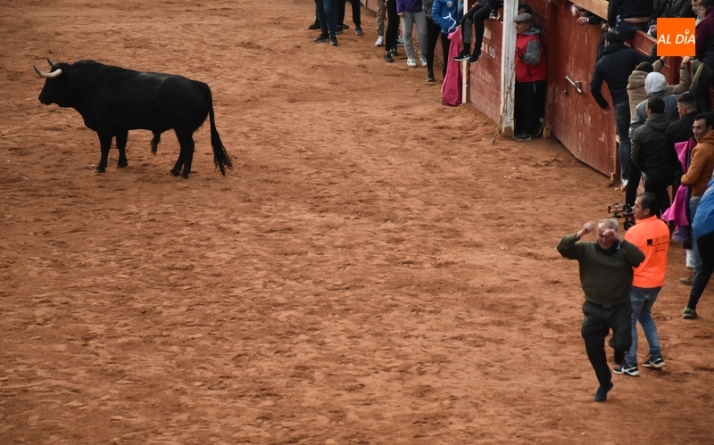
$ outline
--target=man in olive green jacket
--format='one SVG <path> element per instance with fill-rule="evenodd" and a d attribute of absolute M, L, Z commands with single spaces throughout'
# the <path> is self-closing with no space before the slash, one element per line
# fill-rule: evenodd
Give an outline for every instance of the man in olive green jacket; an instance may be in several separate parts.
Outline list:
<path fill-rule="evenodd" d="M 634 245 L 625 240 L 617 231 L 617 221 L 613 219 L 604 219 L 597 223 L 587 221 L 578 232 L 564 236 L 556 246 L 562 257 L 578 260 L 581 285 L 584 292 L 585 301 L 583 305 L 584 318 L 581 329 L 581 334 L 584 340 L 588 357 L 594 369 L 600 385 L 594 396 L 594 402 L 604 402 L 607 398 L 607 393 L 613 388 L 612 377 L 604 347 L 605 340 L 611 328 L 613 333 L 609 343 L 615 351 L 615 364 L 623 364 L 625 352 L 631 347 L 631 318 L 632 308 L 629 297 L 633 279 L 633 268 L 637 267 L 645 258 L 644 254 Z M 581 242 L 581 237 L 597 229 L 597 242 Z"/>

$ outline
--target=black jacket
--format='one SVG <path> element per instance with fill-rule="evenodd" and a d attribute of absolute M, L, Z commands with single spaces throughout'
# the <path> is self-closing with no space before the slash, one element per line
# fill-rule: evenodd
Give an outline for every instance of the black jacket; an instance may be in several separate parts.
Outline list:
<path fill-rule="evenodd" d="M 678 159 L 674 145 L 678 142 L 683 142 L 689 140 L 690 137 L 693 137 L 692 127 L 696 116 L 698 115 L 697 110 L 684 116 L 669 125 L 666 131 L 666 139 L 665 154 L 670 162 L 674 163 L 677 176 L 681 176 L 683 173 L 683 168 Z"/>
<path fill-rule="evenodd" d="M 590 86 L 591 94 L 601 108 L 605 109 L 609 105 L 603 96 L 601 90 L 603 81 L 607 82 L 614 105 L 622 102 L 629 103 L 627 91 L 628 78 L 636 66 L 642 62 L 648 62 L 652 63 L 657 59 L 656 52 L 656 44 L 653 50 L 653 55 L 647 56 L 621 43 L 613 43 L 608 45 L 604 48 L 602 58 L 596 63 Z"/>
<path fill-rule="evenodd" d="M 663 113 L 656 113 L 650 115 L 642 126 L 635 131 L 632 136 L 631 159 L 635 164 L 648 178 L 655 179 L 669 179 L 674 180 L 675 166 L 665 154 L 665 134 L 670 122 L 668 116 Z"/>
<path fill-rule="evenodd" d="M 616 24 L 616 20 L 619 15 L 622 18 L 640 18 L 649 17 L 653 14 L 654 4 L 653 0 L 610 0 L 608 7 L 608 24 L 613 28 Z"/>

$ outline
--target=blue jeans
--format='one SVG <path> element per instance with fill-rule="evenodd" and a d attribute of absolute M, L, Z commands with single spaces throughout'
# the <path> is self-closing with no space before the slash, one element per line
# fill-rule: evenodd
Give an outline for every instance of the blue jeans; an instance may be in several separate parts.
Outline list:
<path fill-rule="evenodd" d="M 630 118 L 631 120 L 629 102 L 620 102 L 613 105 L 614 111 L 614 116 L 616 125 L 617 133 L 619 137 L 619 152 L 621 175 L 621 179 L 626 180 L 629 178 L 630 155 L 631 143 L 629 136 Z"/>
<path fill-rule="evenodd" d="M 692 254 L 694 258 L 694 270 L 695 274 L 699 273 L 702 268 L 702 261 L 698 246 L 696 242 L 692 242 Z M 701 196 L 691 196 L 689 200 L 690 221 L 694 221 L 694 220 L 699 203 L 701 199 Z"/>
<path fill-rule="evenodd" d="M 642 327 L 649 346 L 649 355 L 653 360 L 661 356 L 661 351 L 659 338 L 656 325 L 651 315 L 651 310 L 662 287 L 650 288 L 643 288 L 632 286 L 630 294 L 630 299 L 633 311 L 631 316 L 632 328 L 632 344 L 626 355 L 625 360 L 627 364 L 633 365 L 637 365 L 637 349 L 638 345 L 637 330 L 637 322 L 639 321 Z"/>
<path fill-rule="evenodd" d="M 321 32 L 323 36 L 327 36 L 334 37 L 336 29 L 335 12 L 333 9 L 333 0 L 315 0 L 321 27 Z"/>

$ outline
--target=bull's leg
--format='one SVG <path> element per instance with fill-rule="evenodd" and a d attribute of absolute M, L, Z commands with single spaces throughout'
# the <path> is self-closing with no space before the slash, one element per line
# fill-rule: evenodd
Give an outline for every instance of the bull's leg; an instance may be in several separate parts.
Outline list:
<path fill-rule="evenodd" d="M 174 168 L 175 171 L 181 162 L 183 169 L 181 172 L 181 176 L 187 180 L 191 171 L 192 159 L 193 157 L 195 144 L 192 136 L 192 132 L 183 134 L 176 131 L 180 146 L 180 151 L 179 160 Z"/>
<path fill-rule="evenodd" d="M 161 133 L 153 133 L 154 137 L 152 139 L 150 144 L 151 146 L 151 151 L 153 155 L 156 155 L 158 146 L 159 142 L 160 144 Z"/>
<path fill-rule="evenodd" d="M 170 172 L 172 176 L 179 176 L 179 173 L 180 175 L 183 164 L 183 147 L 181 147 L 180 151 L 179 156 L 176 163 Z"/>
<path fill-rule="evenodd" d="M 128 130 L 124 131 L 120 131 L 116 136 L 116 143 L 119 153 L 119 157 L 117 165 L 118 168 L 123 168 L 128 166 L 128 161 L 126 155 L 126 147 L 128 136 Z"/>
<path fill-rule="evenodd" d="M 111 147 L 111 143 L 113 135 L 111 133 L 100 132 L 98 135 L 100 141 L 101 157 L 100 161 L 95 170 L 98 173 L 105 173 L 108 160 L 108 155 Z"/>

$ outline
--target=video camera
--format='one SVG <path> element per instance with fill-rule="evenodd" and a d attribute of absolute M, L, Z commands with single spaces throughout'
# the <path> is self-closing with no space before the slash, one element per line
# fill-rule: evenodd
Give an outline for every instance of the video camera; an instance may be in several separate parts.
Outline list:
<path fill-rule="evenodd" d="M 630 228 L 635 224 L 634 210 L 631 206 L 623 205 L 616 203 L 608 207 L 608 212 L 615 218 L 624 218 L 623 228 L 626 232 Z"/>

